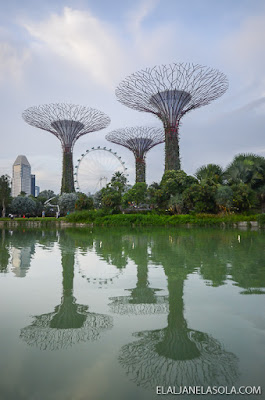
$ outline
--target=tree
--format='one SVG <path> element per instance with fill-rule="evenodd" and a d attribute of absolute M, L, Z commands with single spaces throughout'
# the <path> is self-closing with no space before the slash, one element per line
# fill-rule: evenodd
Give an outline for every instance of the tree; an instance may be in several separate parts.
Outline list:
<path fill-rule="evenodd" d="M 2 210 L 2 217 L 5 218 L 6 210 L 7 205 L 10 203 L 11 197 L 10 177 L 7 175 L 2 175 L 0 178 L 0 199 Z"/>
<path fill-rule="evenodd" d="M 193 184 L 183 192 L 183 202 L 185 206 L 189 211 L 193 211 L 197 213 L 207 212 L 214 213 L 216 212 L 216 208 L 215 195 L 217 190 L 215 186 L 204 184 Z"/>
<path fill-rule="evenodd" d="M 196 170 L 195 175 L 199 182 L 203 182 L 208 184 L 211 185 L 222 184 L 223 182 L 223 171 L 222 167 L 216 164 L 208 164 L 201 167 Z"/>
<path fill-rule="evenodd" d="M 103 207 L 107 210 L 109 210 L 115 213 L 120 211 L 120 209 L 122 201 L 122 196 L 126 190 L 127 188 L 127 180 L 126 176 L 122 173 L 118 172 L 116 172 L 113 176 L 110 182 L 106 187 L 101 190 L 101 203 Z"/>
<path fill-rule="evenodd" d="M 84 210 L 88 210 L 93 209 L 94 205 L 93 198 L 91 197 L 89 197 L 83 193 L 78 193 L 77 195 L 77 199 L 75 203 L 75 210 L 79 210 L 77 211 Z"/>
<path fill-rule="evenodd" d="M 55 196 L 55 194 L 53 190 L 45 190 L 41 191 L 37 197 L 39 199 L 44 199 L 45 202 L 47 200 L 50 199 Z"/>
<path fill-rule="evenodd" d="M 233 206 L 236 210 L 240 212 L 247 211 L 253 208 L 257 205 L 257 196 L 256 194 L 248 185 L 243 183 L 238 183 L 240 184 L 235 184 L 231 186 L 231 188 L 233 192 Z"/>
<path fill-rule="evenodd" d="M 138 182 L 130 189 L 125 193 L 122 199 L 122 200 L 124 207 L 127 207 L 129 203 L 134 203 L 138 206 L 141 203 L 145 203 L 147 200 L 147 187 L 146 183 L 142 182 Z"/>
<path fill-rule="evenodd" d="M 265 184 L 265 158 L 254 154 L 240 154 L 235 156 L 233 160 L 227 168 L 225 172 L 225 176 L 227 180 L 230 185 L 235 184 L 241 183 L 248 184 L 251 188 L 255 189 Z"/>
<path fill-rule="evenodd" d="M 12 211 L 16 214 L 33 214 L 36 210 L 36 203 L 32 198 L 21 196 L 17 196 L 12 200 L 11 207 Z"/>
<path fill-rule="evenodd" d="M 58 203 L 62 212 L 65 213 L 69 211 L 74 211 L 75 207 L 75 203 L 77 199 L 77 194 L 75 193 L 63 193 L 59 198 Z"/>
<path fill-rule="evenodd" d="M 233 205 L 233 191 L 231 187 L 229 186 L 220 186 L 222 185 L 218 186 L 217 191 L 215 197 L 216 203 L 219 208 L 224 211 L 230 211 L 230 210 Z"/>
<path fill-rule="evenodd" d="M 161 188 L 170 199 L 170 196 L 174 196 L 179 193 L 183 193 L 183 191 L 191 185 L 195 183 L 197 183 L 197 179 L 193 177 L 188 175 L 182 170 L 174 171 L 176 170 L 169 170 L 164 173 L 164 174 L 161 181 Z"/>

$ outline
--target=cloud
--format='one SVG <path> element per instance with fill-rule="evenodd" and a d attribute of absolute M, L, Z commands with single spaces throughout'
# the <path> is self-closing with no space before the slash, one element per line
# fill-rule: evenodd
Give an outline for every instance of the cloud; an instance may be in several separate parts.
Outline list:
<path fill-rule="evenodd" d="M 219 44 L 227 65 L 236 72 L 240 79 L 244 78 L 244 86 L 257 84 L 255 95 L 264 96 L 265 94 L 265 57 L 264 48 L 265 26 L 265 11 L 259 15 L 251 16 L 242 22 L 238 30 L 230 31 L 228 36 Z"/>
<path fill-rule="evenodd" d="M 107 24 L 93 16 L 90 11 L 80 11 L 65 7 L 62 15 L 52 14 L 48 19 L 41 22 L 23 22 L 22 24 L 35 41 L 33 44 L 33 49 L 41 53 L 45 50 L 53 53 L 53 55 L 63 59 L 66 63 L 84 71 L 94 80 L 98 83 L 111 88 L 119 70 L 118 66 L 124 62 L 121 46 L 113 28 Z"/>
<path fill-rule="evenodd" d="M 140 2 L 140 4 L 132 11 L 128 13 L 128 26 L 133 33 L 135 34 L 139 33 L 141 30 L 142 24 L 145 18 L 153 11 L 157 4 L 158 4 L 159 0 L 147 0 Z"/>
<path fill-rule="evenodd" d="M 0 82 L 5 82 L 7 79 L 13 82 L 18 83 L 22 81 L 23 73 L 26 62 L 30 59 L 30 53 L 28 49 L 18 49 L 10 44 L 8 41 L 1 41 L 0 44 Z"/>

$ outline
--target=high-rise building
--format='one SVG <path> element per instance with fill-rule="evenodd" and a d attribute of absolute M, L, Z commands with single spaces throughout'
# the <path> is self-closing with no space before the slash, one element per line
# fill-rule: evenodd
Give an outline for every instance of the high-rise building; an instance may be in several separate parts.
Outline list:
<path fill-rule="evenodd" d="M 34 198 L 35 196 L 35 175 L 31 174 L 31 194 Z"/>
<path fill-rule="evenodd" d="M 25 155 L 19 155 L 16 159 L 13 165 L 12 184 L 12 197 L 14 197 L 18 196 L 21 192 L 25 192 L 27 196 L 31 194 L 31 167 Z"/>
<path fill-rule="evenodd" d="M 38 196 L 40 192 L 40 187 L 39 186 L 35 186 L 35 197 L 39 197 Z"/>

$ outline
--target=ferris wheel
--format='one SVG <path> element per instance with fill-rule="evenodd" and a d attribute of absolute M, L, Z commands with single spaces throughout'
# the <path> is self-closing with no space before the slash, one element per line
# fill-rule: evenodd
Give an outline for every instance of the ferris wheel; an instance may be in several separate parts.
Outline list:
<path fill-rule="evenodd" d="M 80 191 L 86 194 L 90 193 L 92 194 L 100 190 L 107 185 L 110 181 L 114 173 L 120 172 L 127 176 L 125 163 L 117 153 L 105 147 L 93 147 L 81 155 L 80 159 L 77 159 L 78 163 L 75 167 L 74 178 L 76 191 Z"/>

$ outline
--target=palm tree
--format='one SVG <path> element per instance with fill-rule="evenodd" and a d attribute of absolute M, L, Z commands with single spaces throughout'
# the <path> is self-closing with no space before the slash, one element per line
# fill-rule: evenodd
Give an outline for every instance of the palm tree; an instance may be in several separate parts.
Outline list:
<path fill-rule="evenodd" d="M 230 163 L 225 171 L 225 176 L 229 184 L 234 184 L 241 183 L 248 184 L 251 188 L 255 189 L 265 184 L 265 159 L 264 157 L 249 153 L 244 154 L 240 154 L 234 157 L 233 161 Z"/>
<path fill-rule="evenodd" d="M 204 165 L 196 170 L 195 175 L 197 179 L 201 182 L 204 182 L 211 185 L 218 184 L 222 184 L 223 182 L 223 171 L 222 167 L 216 164 L 206 164 L 208 165 Z"/>

